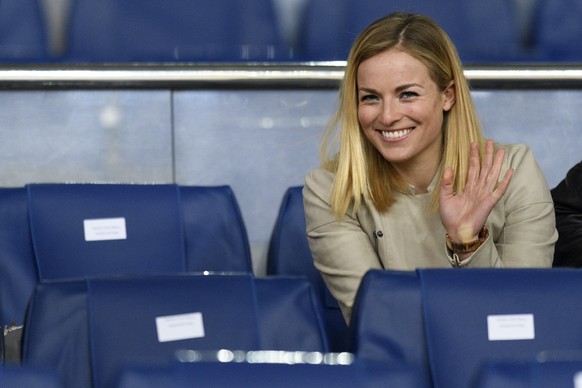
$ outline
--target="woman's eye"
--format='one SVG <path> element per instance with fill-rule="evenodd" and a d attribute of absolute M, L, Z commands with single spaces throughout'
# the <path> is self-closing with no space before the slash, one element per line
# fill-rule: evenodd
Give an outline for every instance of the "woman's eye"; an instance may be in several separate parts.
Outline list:
<path fill-rule="evenodd" d="M 415 92 L 409 91 L 404 91 L 406 92 L 402 92 L 400 96 L 401 98 L 406 100 L 407 99 L 411 99 L 419 95 Z"/>
<path fill-rule="evenodd" d="M 377 97 L 374 95 L 364 95 L 360 97 L 360 101 L 363 102 L 377 101 Z"/>

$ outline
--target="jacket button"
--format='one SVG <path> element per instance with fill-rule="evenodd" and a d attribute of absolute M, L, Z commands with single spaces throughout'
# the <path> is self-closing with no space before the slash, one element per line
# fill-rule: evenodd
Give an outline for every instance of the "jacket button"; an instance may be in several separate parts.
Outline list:
<path fill-rule="evenodd" d="M 375 235 L 379 238 L 383 237 L 383 233 L 382 231 L 378 231 L 374 233 L 376 234 Z"/>

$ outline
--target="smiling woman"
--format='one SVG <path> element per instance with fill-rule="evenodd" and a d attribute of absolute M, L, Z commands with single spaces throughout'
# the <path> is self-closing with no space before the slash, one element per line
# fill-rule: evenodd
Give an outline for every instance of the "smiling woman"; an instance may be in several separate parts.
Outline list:
<path fill-rule="evenodd" d="M 443 121 L 443 112 L 448 112 L 454 104 L 454 90 L 452 81 L 443 92 L 431 78 L 427 68 L 423 63 L 398 48 L 393 48 L 367 59 L 360 64 L 357 75 L 358 91 L 358 117 L 363 133 L 373 146 L 378 150 L 385 160 L 389 161 L 404 179 L 415 186 L 417 193 L 425 192 L 438 167 L 443 143 L 441 132 Z"/>
<path fill-rule="evenodd" d="M 402 270 L 431 267 L 550 267 L 557 236 L 552 199 L 545 179 L 528 147 L 522 144 L 504 145 L 484 139 L 458 54 L 446 33 L 431 19 L 422 15 L 395 13 L 378 20 L 366 28 L 355 41 L 349 54 L 335 118 L 328 125 L 321 151 L 322 166 L 305 176 L 304 199 L 308 237 L 314 261 L 349 322 L 354 298 L 362 277 L 368 270 L 378 268 Z"/>

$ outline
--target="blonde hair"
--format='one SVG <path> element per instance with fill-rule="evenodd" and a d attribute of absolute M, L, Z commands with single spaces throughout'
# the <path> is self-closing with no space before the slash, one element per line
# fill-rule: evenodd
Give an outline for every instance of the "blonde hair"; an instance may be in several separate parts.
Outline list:
<path fill-rule="evenodd" d="M 358 121 L 357 72 L 362 62 L 382 52 L 395 47 L 417 59 L 427 66 L 431 77 L 442 92 L 454 81 L 455 102 L 449 112 L 445 112 L 443 123 L 443 150 L 440 167 L 451 166 L 455 172 L 454 191 L 461 191 L 465 186 L 468 168 L 470 144 L 475 141 L 482 150 L 484 141 L 476 111 L 457 51 L 447 34 L 430 18 L 416 14 L 394 13 L 377 20 L 366 28 L 356 39 L 349 54 L 343 80 L 340 87 L 337 111 L 334 117 L 327 126 L 321 149 L 322 166 L 335 174 L 330 200 L 332 211 L 338 219 L 342 219 L 351 205 L 356 211 L 365 198 L 371 200 L 379 212 L 386 212 L 395 201 L 394 191 L 404 191 L 406 184 L 389 162 L 384 159 L 363 134 Z M 440 190 L 439 184 L 432 193 L 431 208 L 434 212 L 438 209 Z"/>

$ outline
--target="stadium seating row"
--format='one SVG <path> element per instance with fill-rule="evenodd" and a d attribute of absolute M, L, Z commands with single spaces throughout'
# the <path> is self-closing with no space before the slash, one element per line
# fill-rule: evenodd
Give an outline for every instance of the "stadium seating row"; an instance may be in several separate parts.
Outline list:
<path fill-rule="evenodd" d="M 380 387 L 417 388 L 423 386 L 421 380 L 413 375 L 414 369 L 405 367 L 368 365 L 355 363 L 347 365 L 259 363 L 223 362 L 198 362 L 186 364 L 176 364 L 166 367 L 127 367 L 122 373 L 117 388 L 152 388 L 169 387 L 178 388 L 207 387 L 248 387 L 267 388 L 276 387 L 283 388 L 300 386 L 310 388 L 325 386 L 344 387 L 348 388 L 357 387 L 369 388 Z M 550 360 L 494 363 L 484 367 L 484 371 L 476 386 L 478 388 L 532 388 L 581 387 L 582 360 L 569 357 Z M 64 385 L 56 373 L 43 368 L 20 367 L 16 368 L 0 368 L 0 380 L 3 388 L 64 388 Z"/>
<path fill-rule="evenodd" d="M 0 189 L 1 249 L 0 262 L 0 318 L 4 327 L 12 320 L 24 325 L 21 359 L 6 359 L 0 370 L 1 387 L 19 386 L 37 376 L 58 387 L 156 387 L 185 384 L 200 374 L 220 385 L 235 386 L 239 375 L 256 376 L 256 386 L 277 386 L 304 381 L 303 385 L 316 386 L 326 379 L 342 386 L 454 387 L 503 387 L 557 386 L 554 379 L 574 381 L 582 367 L 582 308 L 576 296 L 582 284 L 582 272 L 572 269 L 480 269 L 456 271 L 448 269 L 420 269 L 414 272 L 375 270 L 365 275 L 357 296 L 349 329 L 341 319 L 339 309 L 313 266 L 306 242 L 301 187 L 292 187 L 285 193 L 269 251 L 269 277 L 253 277 L 244 227 L 234 195 L 228 187 L 181 187 L 177 185 L 33 184 L 24 188 Z M 249 352 L 291 352 L 277 362 L 299 365 L 274 365 L 268 360 L 248 357 Z M 333 370 L 321 363 L 328 356 L 346 355 L 351 361 Z M 216 354 L 222 348 L 232 356 L 217 356 L 212 361 L 203 355 Z"/>
<path fill-rule="evenodd" d="M 169 185 L 94 184 L 32 184 L 22 188 L 4 188 L 0 190 L 0 293 L 0 324 L 19 326 L 23 323 L 27 304 L 36 284 L 42 281 L 67 279 L 91 276 L 159 274 L 193 272 L 233 272 L 252 273 L 251 255 L 246 230 L 235 195 L 229 186 L 204 187 Z"/>
<path fill-rule="evenodd" d="M 416 365 L 434 387 L 478 387 L 482 388 L 503 387 L 580 387 L 573 382 L 582 369 L 581 303 L 574 297 L 582 279 L 582 272 L 574 269 L 474 269 L 457 271 L 448 269 L 421 269 L 414 272 L 372 270 L 366 274 L 359 289 L 354 310 L 355 315 L 350 325 L 352 332 L 354 354 L 361 360 L 380 360 L 389 365 Z M 558 380 L 570 384 L 556 384 Z"/>
<path fill-rule="evenodd" d="M 578 21 L 582 15 L 582 1 L 575 0 L 535 1 L 534 11 L 526 24 L 532 29 L 524 32 L 521 14 L 514 1 L 496 0 L 485 2 L 477 0 L 457 0 L 438 3 L 425 0 L 399 1 L 311 0 L 306 1 L 296 23 L 297 37 L 285 37 L 272 0 L 209 0 L 192 2 L 176 0 L 161 2 L 153 0 L 101 1 L 73 0 L 60 27 L 50 29 L 39 0 L 3 0 L 0 5 L 0 61 L 4 63 L 117 63 L 140 62 L 328 61 L 346 59 L 349 47 L 354 38 L 368 23 L 393 11 L 409 11 L 427 14 L 439 22 L 452 37 L 465 63 L 499 63 L 531 61 L 582 61 L 579 36 L 582 30 Z M 51 30 L 62 31 L 63 48 L 57 54 L 49 46 Z"/>
<path fill-rule="evenodd" d="M 426 269 L 413 272 L 372 270 L 364 278 L 357 297 L 351 329 L 353 350 L 351 354 L 328 353 L 321 321 L 322 311 L 306 279 L 277 277 L 255 278 L 250 275 L 179 275 L 105 278 L 41 283 L 35 290 L 26 323 L 22 372 L 51 371 L 64 387 L 131 387 L 146 380 L 153 387 L 199 382 L 203 386 L 242 386 L 247 373 L 256 373 L 261 382 L 285 387 L 302 380 L 307 386 L 314 386 L 331 373 L 339 373 L 348 385 L 415 387 L 547 387 L 568 386 L 579 378 L 582 367 L 582 344 L 580 304 L 577 298 L 562 298 L 579 292 L 582 276 L 579 270 L 547 269 L 478 269 L 455 271 L 448 269 Z M 306 367 L 301 368 L 253 367 L 246 364 L 321 364 L 332 357 L 345 360 L 349 368 Z M 12 366 L 2 369 L 17 375 L 18 367 Z M 206 378 L 197 381 L 195 373 L 202 373 Z M 216 385 L 204 385 L 208 378 Z M 190 365 L 177 367 L 178 361 Z M 287 380 L 295 372 L 295 380 Z"/>

